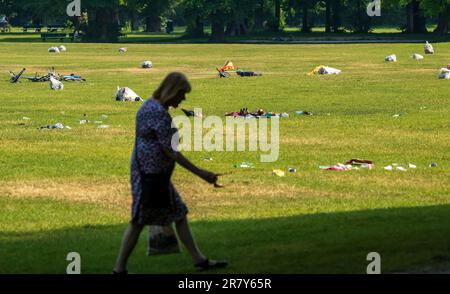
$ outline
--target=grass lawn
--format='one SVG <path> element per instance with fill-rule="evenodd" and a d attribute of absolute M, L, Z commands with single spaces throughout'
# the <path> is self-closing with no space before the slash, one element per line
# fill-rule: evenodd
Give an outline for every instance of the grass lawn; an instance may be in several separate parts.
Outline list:
<path fill-rule="evenodd" d="M 119 44 L 67 44 L 68 52 L 56 55 L 46 52 L 53 42 L 23 43 L 2 42 L 0 46 L 0 97 L 1 101 L 0 128 L 0 273 L 65 273 L 67 252 L 77 251 L 82 255 L 82 273 L 110 273 L 123 232 L 128 222 L 131 199 L 129 189 L 129 164 L 134 138 L 135 114 L 141 104 L 114 102 L 116 86 L 128 86 L 144 97 L 148 97 L 167 73 L 176 70 L 186 73 L 191 80 L 194 89 L 182 107 L 190 109 L 201 106 L 204 114 L 222 116 L 225 112 L 236 111 L 243 107 L 289 113 L 291 117 L 280 120 L 280 157 L 276 163 L 259 163 L 259 152 L 186 152 L 187 157 L 202 167 L 219 172 L 234 172 L 222 179 L 225 189 L 214 189 L 178 166 L 173 179 L 189 208 L 192 228 L 200 246 L 209 257 L 228 259 L 231 266 L 219 272 L 240 273 L 366 273 L 367 253 L 375 251 L 382 255 L 382 272 L 395 272 L 446 269 L 450 266 L 450 185 L 449 181 L 450 119 L 449 81 L 437 80 L 437 70 L 450 62 L 450 43 L 435 44 L 436 54 L 421 61 L 412 60 L 409 55 L 423 51 L 422 44 L 294 45 L 127 44 L 127 54 L 118 54 Z M 138 273 L 195 273 L 187 253 L 169 256 L 149 257 L 145 255 L 147 234 L 143 233 L 130 262 L 129 270 Z M 66 83 L 62 92 L 50 91 L 47 83 L 8 83 L 7 70 L 17 71 L 27 67 L 26 75 L 43 74 L 51 67 L 64 74 L 77 73 L 86 78 L 86 83 Z M 229 58 L 240 68 L 264 72 L 263 77 L 218 79 L 214 70 Z M 319 170 L 318 166 L 343 162 L 352 158 L 375 160 L 375 169 L 343 172 Z M 308 72 L 321 63 L 344 70 L 340 76 L 306 76 Z M 414 163 L 418 168 L 405 171 L 387 171 L 382 168 L 390 163 Z M 273 169 L 295 167 L 298 171 L 281 178 L 270 176 Z M 39 130 L 40 126 L 59 122 L 71 126 L 70 130 Z M 236 169 L 234 163 L 254 162 L 254 169 Z M 384 63 L 384 56 L 397 53 L 398 63 Z M 146 71 L 138 67 L 145 60 L 152 60 L 154 68 Z M 312 111 L 314 116 L 294 116 L 297 110 Z M 92 121 L 101 121 L 111 127 L 102 130 Z M 87 117 L 92 122 L 81 126 L 79 121 Z M 432 162 L 439 164 L 435 169 L 427 167 Z M 181 115 L 181 110 L 173 110 L 172 115 Z M 203 157 L 212 157 L 213 161 L 204 161 Z"/>

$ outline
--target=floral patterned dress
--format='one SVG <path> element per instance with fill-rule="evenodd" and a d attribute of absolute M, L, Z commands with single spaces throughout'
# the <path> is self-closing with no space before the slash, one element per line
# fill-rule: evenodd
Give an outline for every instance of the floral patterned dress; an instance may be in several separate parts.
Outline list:
<path fill-rule="evenodd" d="M 131 223 L 138 225 L 156 225 L 165 226 L 184 218 L 188 212 L 188 209 L 173 185 L 170 179 L 175 166 L 175 162 L 163 153 L 163 147 L 168 148 L 176 148 L 176 146 L 172 147 L 172 141 L 176 142 L 176 136 L 177 130 L 172 125 L 172 120 L 167 109 L 154 99 L 149 99 L 142 106 L 138 112 L 136 118 L 136 138 L 131 163 L 131 187 L 133 199 L 131 213 Z"/>

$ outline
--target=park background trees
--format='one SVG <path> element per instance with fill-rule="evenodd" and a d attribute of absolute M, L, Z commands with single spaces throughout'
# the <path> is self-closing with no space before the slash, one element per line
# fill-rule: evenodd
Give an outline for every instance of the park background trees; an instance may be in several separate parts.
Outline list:
<path fill-rule="evenodd" d="M 366 7 L 373 0 L 97 0 L 81 1 L 83 13 L 82 17 L 68 19 L 66 12 L 67 1 L 42 0 L 38 1 L 20 0 L 0 0 L 0 15 L 6 15 L 11 23 L 18 26 L 28 24 L 43 24 L 63 21 L 84 32 L 84 39 L 102 42 L 116 42 L 123 29 L 136 31 L 155 32 L 163 31 L 166 21 L 172 19 L 177 25 L 186 27 L 185 34 L 190 37 L 204 37 L 208 35 L 211 42 L 223 42 L 227 37 L 245 35 L 253 33 L 282 31 L 286 26 L 297 27 L 299 31 L 307 33 L 312 32 L 314 28 L 320 26 L 329 34 L 345 32 L 364 33 L 370 32 L 374 26 L 394 26 L 402 29 L 406 33 L 427 33 L 427 25 L 436 24 L 432 31 L 439 34 L 447 34 L 449 30 L 450 16 L 450 0 L 382 0 L 382 17 L 369 17 L 366 12 Z"/>

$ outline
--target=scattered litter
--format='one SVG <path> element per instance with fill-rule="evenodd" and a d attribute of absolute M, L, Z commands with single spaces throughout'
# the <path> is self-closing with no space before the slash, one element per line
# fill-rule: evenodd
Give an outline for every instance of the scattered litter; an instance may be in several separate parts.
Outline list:
<path fill-rule="evenodd" d="M 391 117 L 397 118 L 400 117 L 400 114 L 395 114 Z"/>
<path fill-rule="evenodd" d="M 432 45 L 427 41 L 426 40 L 426 44 L 424 46 L 424 50 L 425 54 L 434 54 L 434 49 Z"/>
<path fill-rule="evenodd" d="M 349 159 L 345 164 L 347 165 L 351 165 L 353 167 L 358 167 L 364 169 L 370 169 L 374 168 L 374 162 L 370 160 L 353 159 Z"/>
<path fill-rule="evenodd" d="M 304 111 L 296 111 L 295 113 L 297 116 L 306 115 L 310 116 L 314 114 L 312 112 Z"/>
<path fill-rule="evenodd" d="M 387 170 L 391 171 L 395 169 L 396 170 L 403 171 L 407 171 L 408 167 L 409 169 L 413 169 L 417 168 L 417 166 L 411 163 L 406 164 L 408 165 L 396 163 L 391 163 L 393 164 L 384 167 L 385 170 Z"/>
<path fill-rule="evenodd" d="M 214 159 L 210 157 L 204 157 L 203 160 L 206 161 L 211 161 Z"/>
<path fill-rule="evenodd" d="M 279 169 L 276 169 L 272 171 L 272 176 L 276 176 L 275 175 L 279 177 L 283 177 L 285 176 L 285 172 L 284 171 Z"/>
<path fill-rule="evenodd" d="M 352 169 L 352 166 L 350 165 L 345 165 L 341 163 L 338 163 L 338 164 L 331 166 L 319 166 L 320 169 L 325 170 L 343 171 L 350 170 Z"/>
<path fill-rule="evenodd" d="M 53 125 L 49 125 L 40 127 L 42 129 L 64 129 L 64 125 L 61 123 L 57 123 Z"/>
<path fill-rule="evenodd" d="M 338 69 L 327 66 L 321 65 L 315 68 L 310 72 L 306 75 L 315 75 L 313 74 L 326 75 L 328 74 L 333 75 L 337 75 L 341 73 L 342 71 Z"/>
<path fill-rule="evenodd" d="M 87 80 L 83 78 L 79 75 L 76 75 L 72 73 L 73 74 L 68 75 L 58 76 L 58 80 L 63 81 L 85 81 Z"/>
<path fill-rule="evenodd" d="M 60 51 L 58 47 L 50 47 L 48 50 L 49 53 L 60 53 Z"/>
<path fill-rule="evenodd" d="M 108 118 L 108 115 L 103 114 L 102 116 L 101 114 L 101 118 L 105 118 L 104 119 Z"/>
<path fill-rule="evenodd" d="M 109 125 L 99 125 L 98 128 L 103 129 L 109 128 Z"/>
<path fill-rule="evenodd" d="M 297 171 L 297 169 L 295 168 L 289 168 L 288 171 L 292 173 L 298 172 Z"/>
<path fill-rule="evenodd" d="M 288 118 L 289 116 L 289 114 L 285 112 L 283 113 L 282 114 L 281 112 L 280 117 L 284 118 Z"/>
<path fill-rule="evenodd" d="M 88 120 L 80 120 L 80 124 L 84 124 L 88 123 Z"/>
<path fill-rule="evenodd" d="M 431 167 L 436 167 L 439 165 L 436 163 L 432 163 L 428 166 Z"/>
<path fill-rule="evenodd" d="M 10 71 L 9 72 L 11 77 L 10 80 L 11 83 L 17 83 L 23 74 L 26 70 L 24 67 L 17 75 L 14 72 Z"/>
<path fill-rule="evenodd" d="M 30 120 L 32 118 L 24 117 L 21 119 L 26 120 Z"/>
<path fill-rule="evenodd" d="M 52 76 L 50 76 L 50 89 L 55 90 L 63 90 L 64 86 L 61 82 L 57 80 Z"/>
<path fill-rule="evenodd" d="M 283 117 L 288 117 L 285 112 L 284 116 L 282 114 L 278 113 L 271 112 L 267 112 L 262 109 L 260 109 L 254 112 L 250 112 L 249 113 L 248 108 L 243 108 L 238 112 L 230 112 L 225 114 L 225 116 L 239 117 L 248 118 L 264 118 L 279 117 L 277 118 Z"/>
<path fill-rule="evenodd" d="M 238 75 L 241 77 L 245 77 L 258 76 L 262 76 L 263 74 L 259 72 L 249 71 L 237 70 L 236 73 Z"/>
<path fill-rule="evenodd" d="M 73 129 L 69 126 L 65 126 L 66 129 Z"/>
<path fill-rule="evenodd" d="M 127 48 L 119 48 L 119 52 L 122 53 L 126 53 L 127 52 Z"/>
<path fill-rule="evenodd" d="M 397 58 L 395 54 L 393 54 L 385 57 L 385 61 L 390 62 L 397 62 Z"/>
<path fill-rule="evenodd" d="M 412 58 L 416 60 L 420 60 L 424 59 L 424 56 L 423 56 L 419 54 L 416 53 L 412 55 Z"/>
<path fill-rule="evenodd" d="M 450 69 L 445 68 L 441 68 L 439 72 L 438 77 L 440 79 L 450 79 Z"/>
<path fill-rule="evenodd" d="M 58 47 L 59 51 L 62 52 L 66 52 L 67 50 L 67 48 L 63 45 L 62 45 Z"/>
<path fill-rule="evenodd" d="M 118 85 L 116 95 L 116 101 L 142 101 L 144 100 L 131 89 L 127 87 L 120 88 Z"/>
<path fill-rule="evenodd" d="M 142 68 L 147 68 L 145 69 L 150 68 L 154 67 L 153 66 L 153 63 L 150 61 L 144 61 L 142 65 Z"/>
<path fill-rule="evenodd" d="M 181 109 L 185 114 L 186 116 L 191 117 L 202 117 L 202 113 L 197 113 L 191 110 Z"/>
<path fill-rule="evenodd" d="M 423 110 L 428 108 L 426 106 L 422 106 L 418 109 Z"/>
<path fill-rule="evenodd" d="M 248 162 L 242 162 L 244 163 L 236 164 L 233 166 L 236 168 L 249 168 L 253 167 L 253 164 Z"/>

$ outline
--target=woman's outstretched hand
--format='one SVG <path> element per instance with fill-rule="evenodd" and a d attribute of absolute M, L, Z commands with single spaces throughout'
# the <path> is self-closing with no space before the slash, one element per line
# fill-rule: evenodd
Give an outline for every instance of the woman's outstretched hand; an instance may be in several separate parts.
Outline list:
<path fill-rule="evenodd" d="M 211 184 L 214 184 L 215 187 L 220 187 L 217 183 L 219 174 L 216 174 L 212 172 L 210 172 L 206 170 L 200 170 L 199 174 L 198 174 L 200 178 L 201 178 L 207 182 Z"/>

